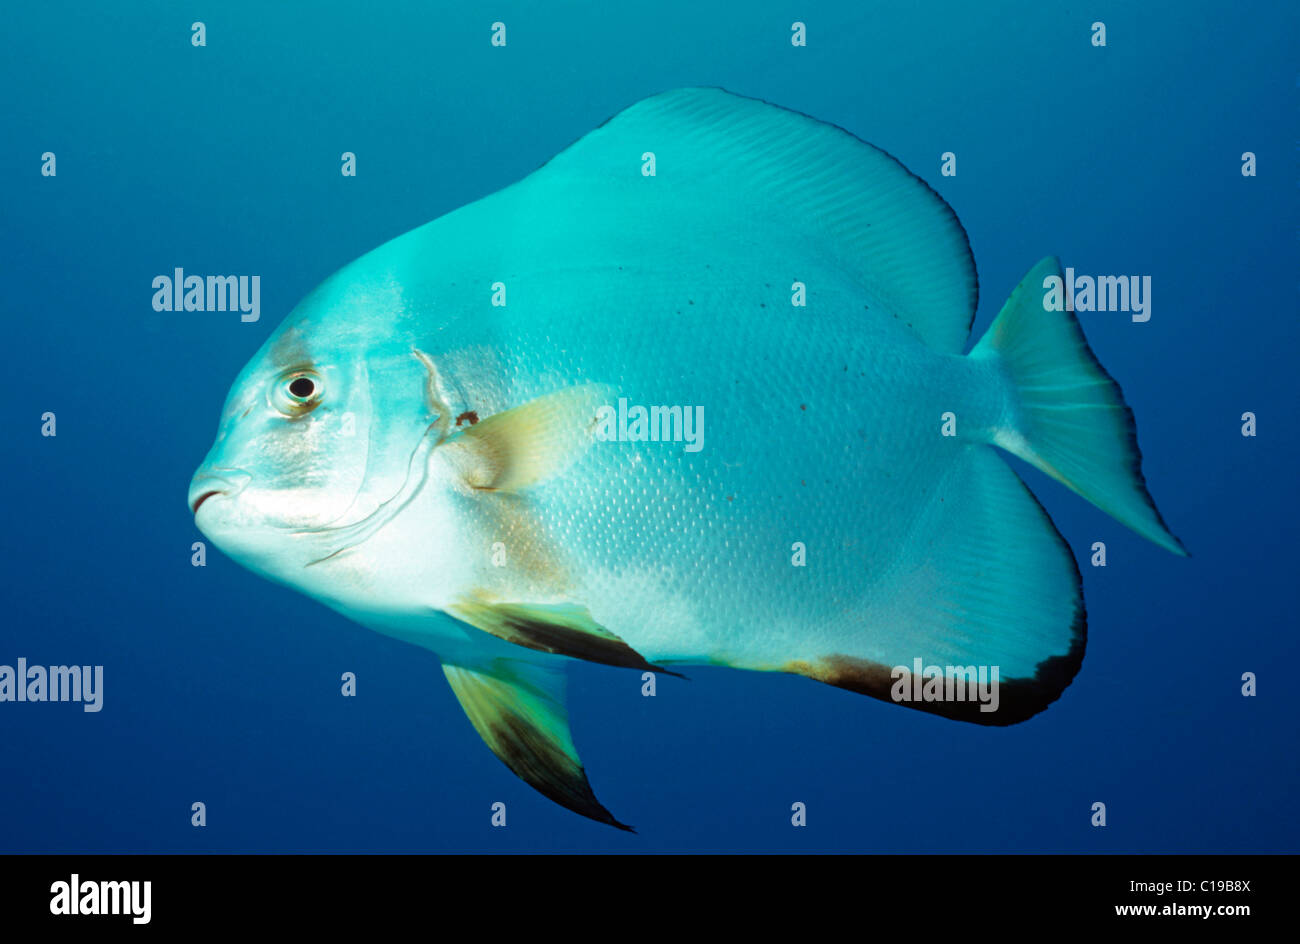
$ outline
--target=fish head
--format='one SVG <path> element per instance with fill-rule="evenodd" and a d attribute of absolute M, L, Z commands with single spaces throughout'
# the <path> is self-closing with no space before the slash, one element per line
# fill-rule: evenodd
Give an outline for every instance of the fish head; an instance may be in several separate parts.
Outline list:
<path fill-rule="evenodd" d="M 272 573 L 313 554 L 309 536 L 343 517 L 356 500 L 365 472 L 369 407 L 365 380 L 354 365 L 329 359 L 296 358 L 283 363 L 264 351 L 236 379 L 224 406 L 216 438 L 190 483 L 188 501 L 199 530 L 222 550 L 256 570 Z"/>
<path fill-rule="evenodd" d="M 323 318 L 320 305 L 305 303 L 269 339 L 236 378 L 223 408 L 216 439 L 190 482 L 188 501 L 198 529 L 215 545 L 249 569 L 278 581 L 303 586 L 304 570 L 347 544 L 340 536 L 370 519 L 403 488 L 414 448 L 430 420 L 419 396 L 423 367 L 392 339 L 367 336 L 363 311 L 334 312 Z"/>

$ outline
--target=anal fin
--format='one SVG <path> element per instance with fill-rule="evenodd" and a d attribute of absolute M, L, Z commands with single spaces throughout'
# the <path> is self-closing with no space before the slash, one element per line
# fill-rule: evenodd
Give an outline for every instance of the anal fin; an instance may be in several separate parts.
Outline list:
<path fill-rule="evenodd" d="M 553 801 L 585 817 L 627 831 L 635 830 L 617 820 L 595 797 L 571 737 L 564 699 L 565 678 L 563 669 L 510 659 L 496 659 L 486 666 L 469 667 L 447 663 L 442 668 L 465 713 L 488 747 L 520 778 Z"/>

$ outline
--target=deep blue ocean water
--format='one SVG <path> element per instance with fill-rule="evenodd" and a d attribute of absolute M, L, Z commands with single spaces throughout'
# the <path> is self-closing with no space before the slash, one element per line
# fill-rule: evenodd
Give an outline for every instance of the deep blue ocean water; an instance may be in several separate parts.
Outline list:
<path fill-rule="evenodd" d="M 0 702 L 0 850 L 7 851 L 1297 851 L 1297 638 L 1297 165 L 1300 9 L 1293 4 L 1118 3 L 526 3 L 502 1 L 489 9 L 470 4 L 24 4 L 9 10 L 0 45 L 4 396 L 4 580 L 0 584 L 0 663 L 104 665 L 103 709 Z M 1081 673 L 1056 705 L 1006 730 L 959 724 L 794 678 L 699 667 L 646 699 L 625 671 L 575 664 L 569 690 L 574 733 L 599 798 L 640 833 L 627 836 L 564 811 L 512 776 L 471 730 L 431 654 L 364 630 L 302 596 L 259 579 L 211 548 L 206 568 L 190 566 L 196 531 L 184 499 L 233 377 L 288 310 L 330 272 L 384 241 L 518 179 L 615 112 L 650 94 L 681 85 L 718 85 L 832 121 L 894 154 L 953 205 L 971 238 L 982 284 L 977 338 L 1025 271 L 1048 253 L 1082 273 L 1151 275 L 1152 320 L 1139 325 L 1117 312 L 1080 315 L 1090 343 L 1135 410 L 1149 487 L 1191 559 L 1166 554 L 1025 464 L 1015 462 L 1081 560 L 1090 638 Z M 260 274 L 262 320 L 245 325 L 232 313 L 154 312 L 151 279 L 173 271 Z M 1108 567 L 1088 567 L 1088 547 L 1106 542 Z M 493 829 L 489 806 L 508 804 L 509 827 Z M 343 671 L 357 673 L 358 697 L 339 696 Z M 807 47 L 790 45 L 792 21 L 807 23 Z M 358 176 L 340 175 L 341 152 L 357 154 Z M 1257 673 L 1258 696 L 1242 697 L 1242 673 Z M 1257 414 L 1258 436 L 1240 435 L 1243 412 Z M 793 802 L 807 804 L 807 827 L 790 825 Z M 192 802 L 207 804 L 207 826 L 191 826 Z M 488 42 L 496 20 L 507 24 L 506 48 Z M 957 176 L 939 174 L 944 151 L 957 154 Z M 194 20 L 206 23 L 207 46 L 190 45 Z M 40 435 L 44 412 L 57 414 L 57 437 Z M 1106 23 L 1107 46 L 1092 46 L 1092 22 Z M 1257 155 L 1257 177 L 1240 173 L 1245 151 Z M 56 154 L 57 177 L 40 174 L 45 151 Z M 1107 826 L 1090 825 L 1096 801 L 1106 803 Z"/>

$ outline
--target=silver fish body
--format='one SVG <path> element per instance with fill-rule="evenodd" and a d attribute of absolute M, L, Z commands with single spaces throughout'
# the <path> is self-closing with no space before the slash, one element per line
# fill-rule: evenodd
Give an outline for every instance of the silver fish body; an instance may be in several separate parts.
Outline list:
<path fill-rule="evenodd" d="M 714 89 L 682 89 L 643 101 L 606 123 L 523 181 L 389 242 L 341 270 L 305 298 L 234 383 L 214 448 L 190 487 L 200 529 L 249 568 L 301 590 L 366 626 L 436 652 L 473 725 L 511 769 L 557 802 L 607 824 L 622 826 L 594 797 L 567 730 L 562 667 L 571 657 L 642 671 L 698 663 L 794 673 L 898 702 L 901 666 L 996 667 L 1003 691 L 997 710 L 953 699 L 909 701 L 910 706 L 982 724 L 1011 724 L 1042 710 L 1069 684 L 1083 656 L 1084 620 L 1078 568 L 1050 520 L 993 447 L 1024 457 L 1156 543 L 1181 554 L 1144 489 L 1129 409 L 1091 353 L 1071 313 L 1043 310 L 1042 280 L 1060 271 L 1054 258 L 1033 267 L 982 340 L 964 354 L 977 299 L 974 263 L 960 223 L 939 197 L 885 153 L 815 119 Z"/>

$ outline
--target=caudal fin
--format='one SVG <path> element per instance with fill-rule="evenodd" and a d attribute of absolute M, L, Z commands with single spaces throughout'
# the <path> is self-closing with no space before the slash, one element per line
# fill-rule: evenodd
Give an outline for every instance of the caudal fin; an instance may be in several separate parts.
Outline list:
<path fill-rule="evenodd" d="M 996 432 L 993 442 L 1055 478 L 1140 535 L 1177 554 L 1187 555 L 1181 543 L 1166 527 L 1145 485 L 1134 420 L 1120 389 L 1095 358 L 1072 311 L 1044 310 L 1044 279 L 1063 276 L 1059 261 L 1052 256 L 1039 262 L 1018 285 L 988 331 L 971 352 L 971 358 L 996 360 L 1013 387 L 1013 421 Z"/>

